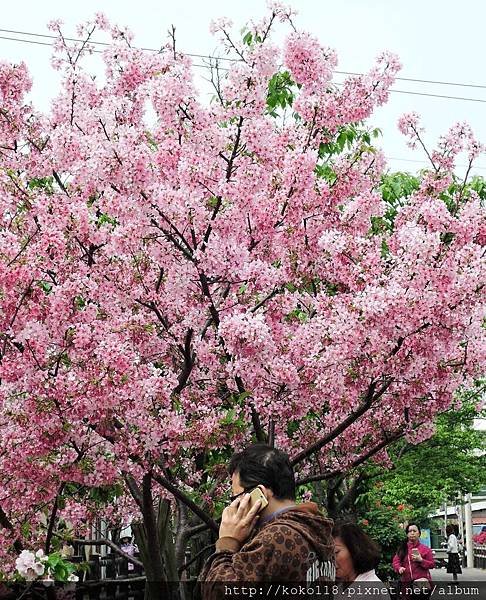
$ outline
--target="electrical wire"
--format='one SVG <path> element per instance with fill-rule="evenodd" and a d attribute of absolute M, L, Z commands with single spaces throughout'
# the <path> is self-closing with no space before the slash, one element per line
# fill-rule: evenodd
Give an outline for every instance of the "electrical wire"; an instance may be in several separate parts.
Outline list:
<path fill-rule="evenodd" d="M 440 85 L 473 88 L 476 89 L 486 89 L 486 85 L 435 80 L 403 77 L 398 76 L 395 80 L 426 84 Z M 52 39 L 57 39 L 57 36 L 46 34 L 5 29 L 0 29 L 0 33 L 7 33 Z M 216 59 L 216 58 L 208 55 L 193 53 L 188 53 L 182 52 L 187 56 L 199 58 Z M 335 73 L 345 75 L 352 75 L 357 76 L 362 75 L 362 73 L 336 70 Z M 241 62 L 241 59 L 226 57 L 218 57 L 217 60 L 236 62 Z M 84 39 L 65 37 L 64 39 L 67 41 L 83 43 Z M 96 45 L 109 46 L 109 43 L 96 41 L 90 41 L 91 44 Z M 155 49 L 142 47 L 141 50 L 155 52 L 160 51 Z"/>
<path fill-rule="evenodd" d="M 395 93 L 420 96 L 452 100 L 464 101 L 480 103 L 486 103 L 486 99 L 454 96 L 421 92 L 416 92 L 408 90 L 404 90 L 390 89 L 390 93 Z M 0 36 L 0 39 L 47 46 L 52 46 L 52 44 L 47 42 L 42 42 L 33 40 L 29 40 L 4 36 Z M 185 54 L 188 56 L 198 56 L 203 58 L 207 58 L 213 61 L 217 61 L 222 60 L 222 58 L 203 55 Z M 211 65 L 198 64 L 196 63 L 192 66 L 199 68 L 211 69 Z M 158 52 L 158 50 L 147 48 L 139 48 L 140 50 L 147 51 Z M 224 67 L 217 67 L 221 70 L 227 71 L 228 69 Z M 92 50 L 96 53 L 101 53 L 101 50 Z M 99 42 L 96 44 L 111 45 Z M 44 37 L 55 37 L 53 36 L 41 36 Z M 39 36 L 42 34 L 34 34 Z M 73 39 L 71 41 L 79 41 Z M 71 38 L 64 38 L 67 40 Z M 343 85 L 338 83 L 337 83 L 337 85 Z"/>
<path fill-rule="evenodd" d="M 386 157 L 387 162 L 388 161 L 397 161 L 404 162 L 417 163 L 427 165 L 431 164 L 428 162 L 423 160 L 403 158 L 393 157 Z M 475 169 L 480 170 L 486 170 L 486 166 L 475 166 L 475 165 L 471 168 Z M 459 164 L 454 166 L 456 166 L 456 168 L 462 168 L 467 169 L 469 165 Z"/>
<path fill-rule="evenodd" d="M 415 92 L 407 90 L 401 90 L 393 89 L 389 92 L 404 94 L 414 95 L 445 99 L 486 103 L 484 99 L 461 97 L 427 93 L 423 92 Z M 397 78 L 397 79 L 414 82 L 429 83 L 444 85 L 451 85 L 465 87 L 472 87 L 486 89 L 486 86 L 470 84 L 449 83 L 430 80 L 422 80 L 407 78 Z M 0 35 L 0 40 L 14 41 L 52 47 L 52 43 L 9 37 Z M 183 53 L 187 56 L 209 59 L 213 61 L 228 60 L 239 63 L 239 59 L 233 59 L 222 57 L 212 57 L 208 55 L 189 53 Z M 11 33 L 21 35 L 27 35 L 51 39 L 58 39 L 54 36 L 11 30 L 0 29 L 1 32 Z M 388 160 L 426 164 L 426 161 L 402 158 L 391 157 L 387 157 Z M 341 71 L 334 71 L 339 74 L 352 75 L 360 75 L 360 73 Z M 210 69 L 211 65 L 192 64 L 194 67 Z M 93 44 L 108 47 L 112 44 L 101 42 L 89 42 Z M 65 37 L 65 41 L 79 42 L 83 42 L 83 40 Z M 138 49 L 145 51 L 159 52 L 159 50 L 143 47 Z M 474 168 L 480 170 L 486 170 L 486 167 L 476 166 Z M 94 53 L 102 53 L 102 50 L 93 50 Z M 222 67 L 217 68 L 227 71 L 230 69 Z M 465 165 L 456 165 L 460 168 Z"/>
<path fill-rule="evenodd" d="M 0 36 L 0 40 L 14 41 L 33 44 L 52 47 L 52 43 L 36 41 L 32 40 L 26 40 L 4 36 Z M 206 65 L 194 63 L 191 65 L 198 68 L 210 69 L 212 65 Z M 100 50 L 92 50 L 93 53 L 101 54 L 103 52 Z M 228 71 L 229 69 L 218 67 L 222 70 Z M 140 48 L 142 50 L 146 50 L 148 49 Z M 107 44 L 108 46 L 111 44 Z"/>

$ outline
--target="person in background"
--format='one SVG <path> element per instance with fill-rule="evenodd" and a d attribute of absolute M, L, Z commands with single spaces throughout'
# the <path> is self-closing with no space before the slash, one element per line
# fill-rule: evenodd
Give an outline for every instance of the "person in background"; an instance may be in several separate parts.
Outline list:
<path fill-rule="evenodd" d="M 133 557 L 138 551 L 138 547 L 132 542 L 132 538 L 129 536 L 125 536 L 120 539 L 120 549 L 126 554 Z M 128 563 L 127 568 L 129 573 L 134 571 L 135 567 L 133 563 L 127 560 Z"/>
<path fill-rule="evenodd" d="M 457 535 L 456 537 L 454 526 L 450 524 L 446 526 L 446 535 L 448 536 L 447 543 L 447 551 L 448 555 L 447 572 L 453 574 L 453 581 L 457 581 L 457 575 L 462 574 L 462 570 L 460 560 L 458 542 Z"/>
<path fill-rule="evenodd" d="M 342 523 L 334 525 L 333 534 L 335 549 L 336 571 L 336 578 L 339 583 L 342 596 L 347 597 L 357 594 L 361 595 L 368 594 L 379 600 L 391 600 L 385 585 L 376 574 L 375 570 L 381 558 L 381 551 L 377 543 L 373 540 L 357 525 L 353 523 Z M 370 588 L 369 592 L 365 591 Z"/>
<path fill-rule="evenodd" d="M 405 597 L 422 598 L 429 598 L 432 587 L 430 569 L 434 568 L 435 562 L 432 550 L 419 541 L 421 533 L 420 527 L 414 523 L 409 523 L 405 530 L 407 538 L 401 545 L 393 559 L 392 565 L 395 571 L 400 575 L 401 585 L 401 595 Z"/>

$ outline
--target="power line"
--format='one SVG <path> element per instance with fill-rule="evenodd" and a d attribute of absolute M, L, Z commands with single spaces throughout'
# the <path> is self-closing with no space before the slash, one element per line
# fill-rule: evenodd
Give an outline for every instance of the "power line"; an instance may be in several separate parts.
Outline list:
<path fill-rule="evenodd" d="M 428 97 L 452 100 L 465 101 L 481 103 L 486 103 L 486 99 L 454 96 L 421 92 L 416 92 L 408 90 L 404 90 L 390 89 L 390 93 L 395 93 Z M 4 36 L 0 36 L 0 39 L 46 46 L 52 46 L 51 43 Z M 37 34 L 25 32 L 19 32 L 11 30 L 6 30 L 0 29 L 2 31 L 25 35 L 29 35 L 46 38 L 57 39 L 56 37 L 43 34 Z M 235 61 L 238 59 L 227 59 L 223 57 L 213 57 L 206 55 L 185 53 L 186 56 L 206 58 L 217 61 L 220 60 L 231 60 Z M 211 65 L 193 63 L 193 67 L 210 69 Z M 486 88 L 486 86 L 475 86 L 468 84 L 451 84 L 450 85 L 456 85 L 464 87 L 471 87 Z M 150 48 L 144 48 L 142 47 L 138 49 L 145 51 L 158 52 L 161 51 Z M 357 73 L 336 71 L 336 73 L 343 74 L 360 75 Z M 106 46 L 110 46 L 110 44 L 101 42 L 91 42 L 94 44 Z M 68 41 L 82 42 L 82 40 L 71 38 L 64 38 Z M 419 80 L 400 78 L 396 78 L 411 81 L 421 81 L 426 82 L 426 80 Z M 101 53 L 101 50 L 93 50 L 94 53 Z M 445 82 L 429 82 L 434 83 L 440 83 L 448 86 Z M 222 70 L 226 71 L 229 69 L 222 67 L 218 67 Z M 344 85 L 341 83 L 336 83 L 336 85 Z"/>
<path fill-rule="evenodd" d="M 466 101 L 484 103 L 486 103 L 486 99 L 482 99 L 465 97 L 451 96 L 438 94 L 418 92 L 403 90 L 391 89 L 390 92 L 404 94 L 423 96 L 446 99 Z"/>
<path fill-rule="evenodd" d="M 389 93 L 395 93 L 413 95 L 451 100 L 466 101 L 480 103 L 486 103 L 486 99 L 453 96 L 421 92 L 417 92 L 406 90 L 391 89 Z M 52 46 L 51 43 L 10 37 L 4 36 L 0 36 L 0 39 L 25 43 L 47 46 Z M 204 58 L 208 58 L 216 61 L 221 59 L 204 55 L 185 54 L 188 56 L 198 56 Z M 193 66 L 199 68 L 211 69 L 211 65 L 207 65 L 194 63 Z M 158 52 L 158 50 L 147 48 L 138 48 L 144 51 Z M 92 50 L 96 53 L 101 53 L 101 50 Z M 96 43 L 108 46 L 111 44 L 106 44 L 99 42 Z M 222 70 L 228 70 L 227 68 L 219 67 Z M 341 83 L 337 83 L 334 85 L 344 85 Z M 53 36 L 42 36 L 45 37 L 55 37 Z"/>
<path fill-rule="evenodd" d="M 425 164 L 429 164 L 428 162 L 423 160 L 403 158 L 393 157 L 386 157 L 386 160 L 391 161 L 397 161 L 414 163 Z M 469 165 L 459 164 L 454 166 L 456 166 L 456 168 L 462 168 L 466 169 L 470 166 Z M 475 166 L 474 164 L 473 169 L 482 170 L 486 170 L 486 166 Z"/>
<path fill-rule="evenodd" d="M 9 33 L 19 35 L 25 35 L 35 37 L 47 38 L 48 39 L 56 40 L 59 38 L 53 35 L 33 33 L 14 30 L 0 29 L 0 33 Z M 213 57 L 209 55 L 181 52 L 186 56 L 201 58 L 206 58 L 216 60 L 221 60 L 233 62 L 241 62 L 241 59 L 237 59 L 228 57 Z M 44 43 L 27 40 L 22 40 L 18 38 L 6 38 L 0 36 L 0 39 L 7 39 L 15 41 L 19 41 L 35 43 L 48 46 L 53 45 L 49 43 Z M 109 43 L 89 40 L 89 44 L 108 47 L 112 45 Z M 77 38 L 64 37 L 64 40 L 72 42 L 83 43 L 85 40 Z M 152 52 L 160 52 L 160 49 L 149 48 L 145 47 L 136 47 L 141 50 Z M 99 50 L 94 52 L 100 52 Z"/>
<path fill-rule="evenodd" d="M 52 43 L 21 39 L 19 38 L 15 38 L 4 36 L 0 36 L 0 40 L 16 41 L 19 42 L 32 44 L 45 46 L 52 47 Z M 199 68 L 203 68 L 207 69 L 212 68 L 208 65 L 205 65 L 194 63 L 191 65 Z M 100 50 L 92 50 L 93 53 L 101 54 L 103 52 Z M 155 51 L 155 50 L 143 48 L 139 48 L 142 50 L 146 50 Z M 227 70 L 229 69 L 223 68 L 221 70 Z M 108 46 L 111 44 L 107 44 Z"/>
<path fill-rule="evenodd" d="M 453 97 L 431 94 L 412 92 L 397 90 L 390 90 L 400 93 L 420 95 L 462 100 L 468 100 L 482 102 L 486 102 L 486 100 L 473 99 Z M 11 41 L 15 41 L 53 47 L 51 43 L 29 40 L 24 40 L 17 38 L 13 38 L 4 36 L 0 36 L 0 39 Z M 386 157 L 387 160 L 418 163 L 423 164 L 429 164 L 425 161 L 411 159 L 392 157 Z M 207 65 L 194 64 L 193 66 L 201 68 L 211 68 Z M 486 170 L 486 167 L 476 166 L 473 168 L 480 170 Z M 188 55 L 191 56 L 199 56 L 205 58 L 213 58 L 205 55 Z M 467 168 L 467 165 L 455 165 L 460 168 Z M 31 34 L 33 35 L 37 35 L 41 37 L 55 37 L 53 36 L 41 36 L 41 34 Z M 73 41 L 80 41 L 75 39 L 65 38 L 66 40 Z M 141 50 L 156 51 L 152 49 L 140 48 Z M 97 42 L 97 44 L 102 44 L 108 46 L 111 44 L 105 44 L 101 42 Z M 101 50 L 94 50 L 95 53 L 101 53 Z M 14 33 L 22 33 L 20 32 L 11 32 Z M 0 31 L 6 31 L 1 29 L 0 29 Z M 353 74 L 352 72 L 347 74 Z"/>
<path fill-rule="evenodd" d="M 486 85 L 476 84 L 470 84 L 454 82 L 448 82 L 436 80 L 420 79 L 415 78 L 399 77 L 394 78 L 397 80 L 418 83 L 422 83 L 438 85 L 452 86 L 473 88 L 480 89 L 486 89 Z M 362 75 L 362 73 L 354 72 L 342 71 L 336 70 L 335 73 L 346 75 Z"/>
<path fill-rule="evenodd" d="M 418 83 L 463 87 L 478 89 L 486 89 L 486 85 L 435 80 L 403 77 L 396 77 L 396 80 Z M 0 32 L 7 33 L 52 39 L 57 39 L 57 36 L 46 34 L 5 29 L 0 29 Z M 193 53 L 182 53 L 187 56 L 199 58 L 203 58 L 216 59 L 216 58 L 208 55 Z M 345 75 L 362 75 L 362 73 L 336 70 L 335 73 Z M 237 59 L 228 57 L 216 57 L 219 60 L 234 62 L 241 62 L 241 59 Z M 78 38 L 65 37 L 64 40 L 69 41 L 82 43 L 85 41 Z M 109 46 L 109 43 L 96 41 L 90 41 L 91 44 L 96 45 Z M 143 48 L 142 46 L 141 50 L 156 52 L 160 51 L 152 48 Z"/>

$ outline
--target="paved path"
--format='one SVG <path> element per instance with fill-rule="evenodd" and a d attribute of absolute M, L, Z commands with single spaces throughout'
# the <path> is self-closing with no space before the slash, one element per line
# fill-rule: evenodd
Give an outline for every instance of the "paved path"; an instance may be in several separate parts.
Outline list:
<path fill-rule="evenodd" d="M 458 582 L 464 581 L 486 581 L 486 570 L 482 569 L 472 568 L 464 568 L 463 566 L 462 571 L 463 571 L 462 575 L 458 575 Z M 431 570 L 432 579 L 435 581 L 452 581 L 452 574 L 447 573 L 445 568 L 440 569 L 435 569 Z"/>

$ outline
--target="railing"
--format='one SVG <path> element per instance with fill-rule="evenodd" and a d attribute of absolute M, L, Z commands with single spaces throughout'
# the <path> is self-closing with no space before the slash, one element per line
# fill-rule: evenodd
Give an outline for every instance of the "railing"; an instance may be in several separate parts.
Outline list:
<path fill-rule="evenodd" d="M 71 560 L 76 563 L 87 563 L 89 568 L 84 574 L 80 574 L 80 581 L 76 584 L 75 600 L 143 600 L 145 592 L 145 576 L 141 567 L 130 562 L 125 558 L 113 553 L 105 555 L 91 554 L 89 561 L 84 561 L 82 556 L 73 556 Z M 133 557 L 139 559 L 137 552 Z"/>
<path fill-rule="evenodd" d="M 85 580 L 98 580 L 107 579 L 124 578 L 143 575 L 143 569 L 136 565 L 130 562 L 125 558 L 113 553 L 102 556 L 93 553 L 88 562 L 89 568 L 84 577 Z M 84 562 L 82 556 L 73 556 L 71 560 L 76 563 Z M 140 560 L 138 553 L 133 556 Z"/>
<path fill-rule="evenodd" d="M 481 546 L 475 546 L 473 551 L 474 555 L 474 568 L 486 569 L 486 545 Z"/>
<path fill-rule="evenodd" d="M 435 563 L 435 567 L 437 568 L 441 568 L 446 566 L 447 564 L 447 551 L 443 548 L 431 548 L 432 552 L 434 556 Z"/>

